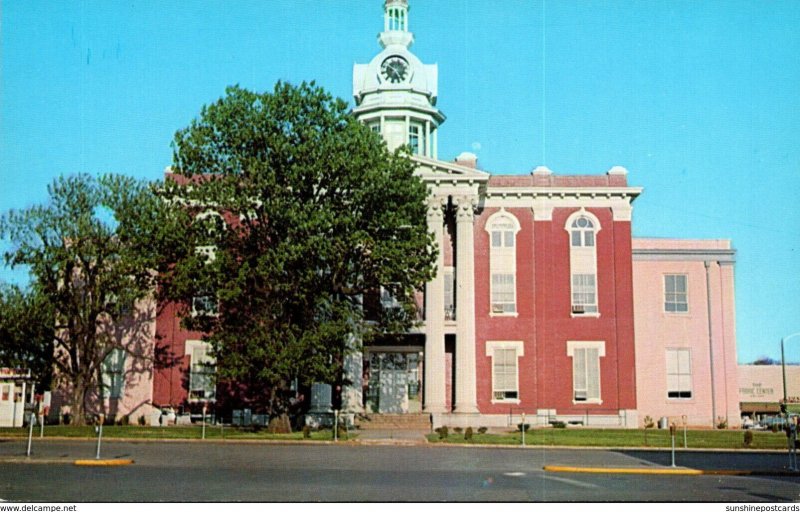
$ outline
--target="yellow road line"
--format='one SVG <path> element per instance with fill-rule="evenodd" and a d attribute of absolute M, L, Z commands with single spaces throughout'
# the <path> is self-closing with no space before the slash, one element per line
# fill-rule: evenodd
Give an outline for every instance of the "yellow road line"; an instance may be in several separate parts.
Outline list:
<path fill-rule="evenodd" d="M 557 472 L 584 473 L 624 474 L 642 474 L 665 475 L 702 475 L 703 471 L 694 469 L 678 468 L 611 468 L 589 467 L 557 466 L 544 466 L 544 471 Z"/>
<path fill-rule="evenodd" d="M 74 461 L 74 465 L 79 466 L 116 466 L 129 465 L 135 462 L 131 459 L 79 459 Z"/>

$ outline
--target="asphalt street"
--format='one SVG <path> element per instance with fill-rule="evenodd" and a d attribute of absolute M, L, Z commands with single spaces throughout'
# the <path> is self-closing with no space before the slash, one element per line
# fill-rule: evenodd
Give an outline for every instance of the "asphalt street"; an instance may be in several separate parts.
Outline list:
<path fill-rule="evenodd" d="M 550 473 L 541 469 L 546 465 L 648 468 L 670 466 L 669 452 L 558 449 L 537 447 L 528 449 L 424 446 L 297 445 L 227 442 L 104 442 L 102 457 L 108 459 L 132 458 L 135 464 L 116 467 L 78 467 L 71 463 L 78 458 L 94 459 L 95 443 L 83 441 L 35 441 L 31 458 L 26 462 L 24 440 L 0 440 L 0 499 L 8 501 L 85 502 L 110 501 L 140 502 L 279 501 L 343 501 L 347 502 L 462 501 L 661 501 L 721 502 L 800 501 L 800 478 L 789 476 L 680 476 Z M 677 465 L 700 469 L 752 469 L 773 470 L 786 468 L 787 456 L 778 453 L 678 452 Z"/>

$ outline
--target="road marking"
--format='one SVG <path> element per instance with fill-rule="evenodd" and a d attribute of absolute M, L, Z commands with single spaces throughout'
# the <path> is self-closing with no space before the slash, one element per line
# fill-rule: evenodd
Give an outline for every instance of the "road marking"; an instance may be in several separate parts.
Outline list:
<path fill-rule="evenodd" d="M 546 480 L 551 480 L 579 487 L 588 488 L 600 488 L 600 486 L 594 484 L 573 480 L 571 479 L 547 475 L 543 477 Z"/>
<path fill-rule="evenodd" d="M 134 463 L 134 461 L 130 459 L 79 459 L 74 461 L 74 465 L 79 466 L 118 466 L 129 465 Z"/>
<path fill-rule="evenodd" d="M 508 473 L 503 473 L 504 476 L 517 477 L 525 476 L 527 474 L 523 472 L 506 472 Z"/>

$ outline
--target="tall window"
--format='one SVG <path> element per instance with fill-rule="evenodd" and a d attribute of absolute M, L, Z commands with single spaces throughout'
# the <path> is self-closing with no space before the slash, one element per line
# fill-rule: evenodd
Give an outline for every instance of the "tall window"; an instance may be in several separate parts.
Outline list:
<path fill-rule="evenodd" d="M 102 364 L 102 394 L 103 398 L 107 398 L 116 399 L 121 398 L 124 384 L 125 351 L 119 348 L 114 348 L 106 357 Z"/>
<path fill-rule="evenodd" d="M 189 381 L 189 400 L 213 400 L 216 394 L 215 379 L 215 360 L 210 353 L 210 347 L 207 342 L 191 340 L 186 342 L 186 353 L 190 356 Z"/>
<path fill-rule="evenodd" d="M 456 320 L 455 289 L 455 273 L 453 267 L 445 267 L 444 272 L 444 296 L 445 320 Z"/>
<path fill-rule="evenodd" d="M 381 307 L 385 310 L 390 310 L 400 308 L 400 304 L 395 297 L 388 288 L 384 287 L 380 287 L 380 297 Z"/>
<path fill-rule="evenodd" d="M 600 358 L 605 355 L 605 342 L 567 342 L 567 353 L 573 360 L 573 402 L 602 403 L 600 385 Z"/>
<path fill-rule="evenodd" d="M 665 312 L 688 312 L 687 276 L 683 274 L 675 275 L 664 275 L 665 307 Z"/>
<path fill-rule="evenodd" d="M 519 371 L 518 358 L 525 354 L 522 342 L 499 342 L 489 341 L 486 345 L 487 356 L 492 357 L 492 402 L 502 401 L 519 402 Z"/>
<path fill-rule="evenodd" d="M 667 382 L 667 397 L 673 399 L 687 399 L 692 398 L 692 386 L 691 365 L 690 350 L 686 348 L 678 349 L 666 349 L 666 356 Z"/>
<path fill-rule="evenodd" d="M 596 235 L 600 228 L 599 223 L 595 217 L 584 210 L 580 210 L 569 217 L 565 227 L 570 236 L 571 308 L 572 316 L 587 315 L 596 315 L 598 311 L 596 240 Z"/>
<path fill-rule="evenodd" d="M 572 274 L 572 299 L 573 313 L 584 313 L 597 312 L 596 274 Z"/>
<path fill-rule="evenodd" d="M 502 210 L 492 215 L 488 220 L 486 228 L 489 234 L 490 244 L 490 269 L 491 281 L 490 285 L 491 301 L 491 314 L 496 315 L 513 315 L 517 314 L 516 301 L 516 235 L 520 229 L 519 223 L 515 217 L 507 212 Z"/>
<path fill-rule="evenodd" d="M 192 316 L 214 316 L 218 315 L 218 302 L 216 294 L 211 289 L 201 289 L 198 294 L 192 298 Z"/>
<path fill-rule="evenodd" d="M 409 123 L 408 144 L 410 145 L 412 154 L 419 155 L 423 155 L 425 152 L 425 139 L 422 125 L 417 123 Z"/>

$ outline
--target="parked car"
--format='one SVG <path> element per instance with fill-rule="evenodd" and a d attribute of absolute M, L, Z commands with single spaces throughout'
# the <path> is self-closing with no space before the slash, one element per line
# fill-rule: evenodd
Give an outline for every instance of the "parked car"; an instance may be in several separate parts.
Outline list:
<path fill-rule="evenodd" d="M 782 430 L 786 423 L 786 419 L 781 416 L 771 416 L 763 418 L 762 419 L 759 424 L 765 429 L 776 430 L 774 429 Z"/>
<path fill-rule="evenodd" d="M 752 418 L 745 416 L 742 421 L 742 429 L 749 430 L 764 430 L 767 428 L 759 423 L 754 422 Z"/>

